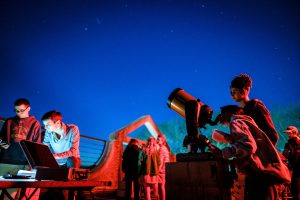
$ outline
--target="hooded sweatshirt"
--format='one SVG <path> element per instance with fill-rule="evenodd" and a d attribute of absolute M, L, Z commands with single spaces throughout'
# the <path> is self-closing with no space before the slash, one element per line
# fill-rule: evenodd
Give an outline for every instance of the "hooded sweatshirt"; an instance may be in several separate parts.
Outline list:
<path fill-rule="evenodd" d="M 253 174 L 258 173 L 270 175 L 272 178 L 280 183 L 290 182 L 290 176 L 288 168 L 284 165 L 278 152 L 266 134 L 259 128 L 251 117 L 244 115 L 234 115 L 231 117 L 230 128 L 230 134 L 233 140 L 232 146 L 222 149 L 222 154 L 224 158 L 236 158 L 236 165 L 239 171 L 249 175 Z"/>
<path fill-rule="evenodd" d="M 6 120 L 0 132 L 0 136 L 2 140 L 10 145 L 8 149 L 1 149 L 0 156 L 0 163 L 12 164 L 19 165 L 24 165 L 28 163 L 23 152 L 19 143 L 22 140 L 26 140 L 36 142 L 41 142 L 41 127 L 39 122 L 34 116 L 30 116 L 26 118 L 20 118 L 16 116 Z"/>

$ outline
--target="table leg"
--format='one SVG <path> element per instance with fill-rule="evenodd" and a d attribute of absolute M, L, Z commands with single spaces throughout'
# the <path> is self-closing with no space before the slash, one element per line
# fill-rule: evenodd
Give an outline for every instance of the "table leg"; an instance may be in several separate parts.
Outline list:
<path fill-rule="evenodd" d="M 31 192 L 31 194 L 27 197 L 25 196 L 27 200 L 30 200 L 38 190 L 40 188 L 35 188 L 33 192 Z"/>
<path fill-rule="evenodd" d="M 71 189 L 68 191 L 68 200 L 75 200 L 75 190 Z"/>
<path fill-rule="evenodd" d="M 7 196 L 10 200 L 14 200 L 14 198 L 10 195 L 6 189 L 2 189 L 1 195 L 0 196 L 0 200 L 4 200 L 4 197 Z"/>

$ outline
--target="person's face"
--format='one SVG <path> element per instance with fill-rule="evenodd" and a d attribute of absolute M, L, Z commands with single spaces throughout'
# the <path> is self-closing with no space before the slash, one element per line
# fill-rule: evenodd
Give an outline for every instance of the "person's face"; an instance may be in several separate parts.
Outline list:
<path fill-rule="evenodd" d="M 164 142 L 162 138 L 160 137 L 158 137 L 157 140 L 157 144 L 161 146 L 162 144 L 163 146 L 163 142 Z"/>
<path fill-rule="evenodd" d="M 57 132 L 57 129 L 58 131 L 61 127 L 61 122 L 62 121 L 58 120 L 55 122 L 51 119 L 45 119 L 47 120 L 43 120 L 44 128 L 49 132 Z"/>
<path fill-rule="evenodd" d="M 292 133 L 287 133 L 289 138 L 292 138 L 290 139 L 295 138 L 297 137 L 297 133 L 291 132 Z"/>
<path fill-rule="evenodd" d="M 21 104 L 23 105 L 15 106 L 14 107 L 14 111 L 19 118 L 25 118 L 29 116 L 30 107 L 31 106 L 27 105 Z"/>
<path fill-rule="evenodd" d="M 239 102 L 244 99 L 246 98 L 247 94 L 245 90 L 237 89 L 239 88 L 232 88 L 234 87 L 230 88 L 230 93 L 232 98 L 235 102 Z"/>

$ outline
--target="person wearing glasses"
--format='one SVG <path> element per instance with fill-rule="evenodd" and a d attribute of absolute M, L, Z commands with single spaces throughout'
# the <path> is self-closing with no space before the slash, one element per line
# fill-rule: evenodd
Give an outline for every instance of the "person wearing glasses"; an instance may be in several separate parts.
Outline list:
<path fill-rule="evenodd" d="M 252 80 L 250 76 L 246 74 L 241 74 L 237 76 L 231 81 L 230 89 L 230 93 L 232 98 L 235 102 L 239 102 L 242 107 L 243 107 L 244 113 L 246 115 L 250 116 L 255 122 L 258 126 L 268 137 L 271 141 L 274 146 L 276 146 L 277 142 L 278 142 L 279 136 L 278 132 L 276 130 L 269 111 L 261 100 L 255 99 L 250 99 L 249 97 L 250 89 L 252 86 Z"/>
<path fill-rule="evenodd" d="M 42 121 L 46 130 L 45 135 L 42 143 L 48 145 L 56 160 L 61 167 L 67 167 L 80 168 L 80 158 L 79 147 L 80 135 L 79 130 L 77 126 L 73 124 L 67 124 L 63 123 L 62 118 L 62 114 L 58 111 L 53 110 L 43 114 Z"/>
<path fill-rule="evenodd" d="M 6 119 L 0 132 L 1 143 L 6 145 L 1 145 L 0 160 L 0 176 L 8 174 L 16 175 L 19 169 L 26 169 L 24 168 L 29 165 L 19 144 L 20 140 L 26 140 L 36 142 L 41 142 L 41 127 L 39 121 L 33 116 L 29 114 L 30 110 L 31 110 L 30 103 L 27 99 L 23 98 L 19 98 L 14 103 L 14 112 L 17 114 L 13 117 Z"/>

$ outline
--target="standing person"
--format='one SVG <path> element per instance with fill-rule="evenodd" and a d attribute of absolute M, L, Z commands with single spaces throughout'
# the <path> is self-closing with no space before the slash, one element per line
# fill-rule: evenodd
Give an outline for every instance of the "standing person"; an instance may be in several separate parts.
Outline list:
<path fill-rule="evenodd" d="M 17 175 L 18 171 L 21 169 L 29 170 L 30 168 L 27 160 L 23 152 L 19 143 L 21 140 L 25 140 L 41 143 L 41 127 L 39 121 L 33 116 L 29 114 L 31 108 L 29 100 L 25 98 L 19 98 L 14 103 L 14 111 L 16 114 L 15 116 L 7 119 L 4 123 L 1 130 L 0 135 L 1 144 L 0 155 L 0 176 L 7 175 L 5 174 Z M 26 192 L 31 195 L 31 191 L 28 187 L 26 191 L 24 190 L 18 190 L 14 188 L 8 190 L 9 194 L 13 197 L 15 195 L 17 200 L 18 195 L 24 195 L 20 193 Z"/>
<path fill-rule="evenodd" d="M 159 134 L 161 135 L 158 135 L 157 142 L 159 146 L 159 153 L 160 161 L 158 177 L 158 187 L 159 199 L 161 200 L 165 200 L 166 198 L 165 190 L 165 186 L 166 178 L 165 180 L 166 175 L 165 168 L 165 164 L 168 162 L 170 162 L 170 154 L 169 150 L 166 145 L 166 138 L 163 134 Z"/>
<path fill-rule="evenodd" d="M 145 147 L 141 156 L 141 182 L 143 186 L 145 194 L 145 200 L 151 200 L 151 189 L 153 189 L 154 195 L 156 199 L 158 195 L 157 189 L 158 185 L 158 177 L 160 161 L 157 145 L 156 141 L 154 137 L 150 137 L 147 141 L 147 143 Z"/>
<path fill-rule="evenodd" d="M 79 130 L 77 126 L 72 124 L 64 124 L 62 120 L 62 114 L 58 111 L 53 110 L 48 112 L 43 115 L 42 119 L 44 126 L 46 130 L 45 135 L 42 143 L 48 145 L 52 152 L 56 160 L 61 167 L 69 167 L 80 168 L 80 158 L 79 147 L 80 135 Z"/>
<path fill-rule="evenodd" d="M 16 116 L 7 119 L 4 123 L 0 133 L 0 138 L 4 144 L 6 143 L 9 145 L 3 146 L 6 148 L 1 148 L 0 157 L 0 175 L 4 175 L 8 173 L 12 175 L 16 175 L 19 169 L 25 169 L 26 165 L 29 170 L 28 163 L 24 154 L 19 144 L 20 140 L 26 140 L 36 142 L 41 142 L 41 127 L 39 121 L 33 116 L 29 114 L 31 108 L 29 100 L 23 98 L 19 98 L 14 103 L 14 111 L 16 114 Z"/>
<path fill-rule="evenodd" d="M 279 153 L 263 131 L 258 127 L 252 118 L 246 115 L 243 115 L 243 110 L 240 106 L 232 105 L 221 107 L 221 112 L 220 123 L 230 128 L 230 134 L 231 142 L 229 147 L 225 147 L 221 151 L 216 148 L 211 152 L 215 155 L 225 159 L 234 158 L 236 167 L 239 172 L 245 174 L 245 200 L 275 200 L 278 198 L 277 185 L 287 182 L 290 182 L 290 175 L 287 168 L 281 159 Z"/>
<path fill-rule="evenodd" d="M 244 114 L 250 116 L 256 123 L 261 130 L 266 134 L 273 144 L 275 147 L 278 141 L 279 137 L 279 136 L 275 128 L 269 111 L 263 103 L 263 102 L 257 99 L 250 99 L 249 97 L 250 89 L 252 86 L 252 81 L 251 77 L 246 74 L 241 74 L 237 76 L 231 81 L 230 89 L 233 100 L 240 103 L 240 104 L 243 108 L 244 112 Z"/>
<path fill-rule="evenodd" d="M 286 143 L 284 148 L 283 155 L 288 161 L 289 168 L 290 168 L 292 172 L 291 189 L 292 196 L 296 199 L 300 200 L 300 141 L 298 129 L 294 126 L 288 126 L 286 130 L 284 132 L 288 134 L 289 139 Z"/>
<path fill-rule="evenodd" d="M 122 169 L 125 174 L 126 189 L 125 194 L 125 199 L 127 200 L 131 200 L 132 184 L 133 182 L 134 186 L 134 200 L 139 200 L 139 196 L 140 186 L 138 178 L 139 178 L 140 163 L 139 161 L 141 150 L 139 147 L 139 144 L 137 139 L 132 138 L 128 144 L 122 156 Z"/>

